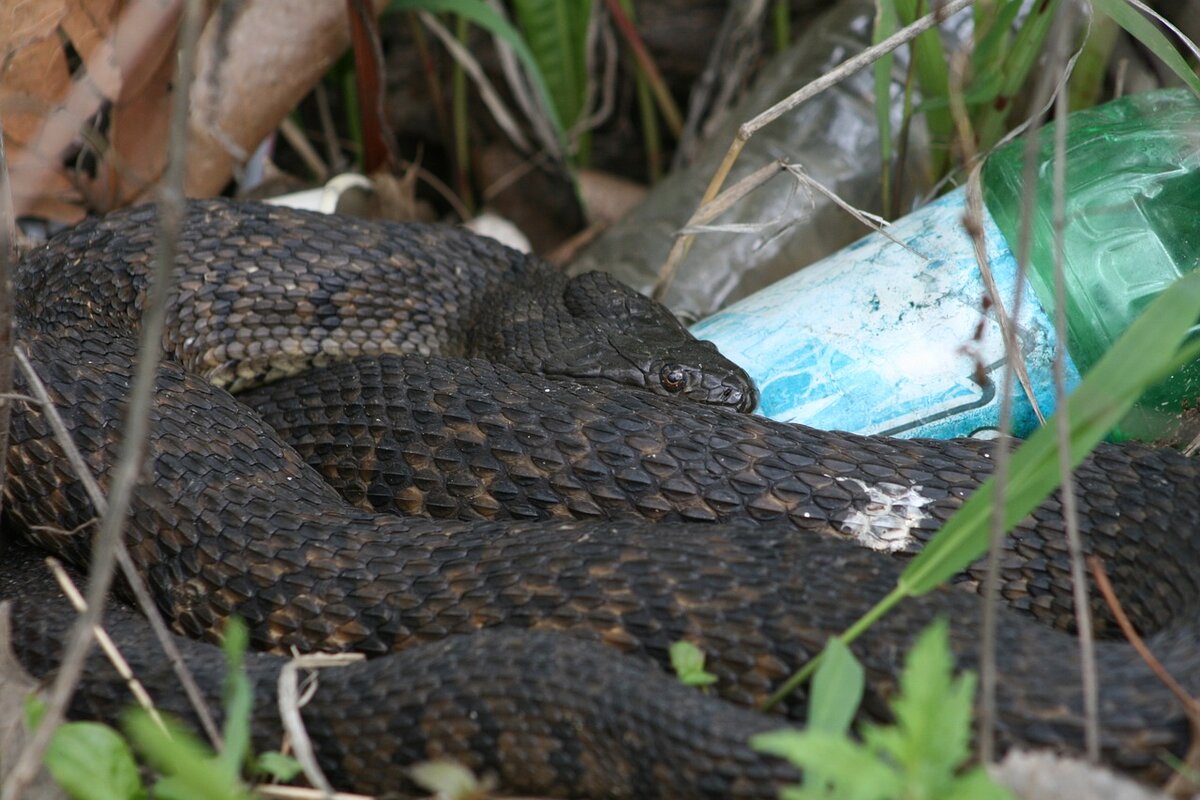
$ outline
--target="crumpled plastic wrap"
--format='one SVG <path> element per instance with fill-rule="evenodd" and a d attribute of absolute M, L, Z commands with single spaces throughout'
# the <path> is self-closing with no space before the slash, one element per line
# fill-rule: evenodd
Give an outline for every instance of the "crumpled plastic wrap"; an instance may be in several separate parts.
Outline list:
<path fill-rule="evenodd" d="M 847 0 L 822 15 L 790 48 L 774 58 L 691 166 L 666 178 L 652 189 L 642 204 L 606 232 L 568 267 L 571 275 L 593 269 L 606 271 L 648 294 L 680 228 L 684 227 L 733 139 L 738 126 L 869 45 L 874 11 L 872 0 Z M 825 195 L 797 186 L 794 176 L 783 172 L 755 190 L 717 220 L 715 224 L 761 224 L 754 232 L 705 232 L 697 237 L 662 301 L 685 319 L 696 320 L 773 282 L 861 237 L 870 231 Z M 874 105 L 873 72 L 869 67 L 782 116 L 750 139 L 725 183 L 726 188 L 773 159 L 785 158 L 855 207 L 878 213 L 880 205 L 880 152 Z M 910 165 L 905 172 L 901 209 L 906 209 L 913 194 L 923 190 L 920 168 Z M 967 35 L 970 14 L 959 14 L 942 27 L 951 39 Z M 909 152 L 924 153 L 922 126 L 915 124 Z M 893 126 L 899 125 L 901 100 L 895 79 Z M 896 50 L 896 74 L 903 75 L 907 52 Z"/>

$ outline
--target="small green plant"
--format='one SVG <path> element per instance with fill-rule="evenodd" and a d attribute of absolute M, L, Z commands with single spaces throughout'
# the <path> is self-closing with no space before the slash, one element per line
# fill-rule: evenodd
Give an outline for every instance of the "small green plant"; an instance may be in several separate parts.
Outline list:
<path fill-rule="evenodd" d="M 224 649 L 228 665 L 224 695 L 224 748 L 217 754 L 178 723 L 165 719 L 162 726 L 146 711 L 139 709 L 126 713 L 121 722 L 129 741 L 109 726 L 91 722 L 66 723 L 57 730 L 45 757 L 46 767 L 55 780 L 73 800 L 143 800 L 150 795 L 142 783 L 133 753 L 134 749 L 162 776 L 155 784 L 152 796 L 166 800 L 250 800 L 252 792 L 242 779 L 243 768 L 281 780 L 290 780 L 301 771 L 296 760 L 273 751 L 254 758 L 250 752 L 251 687 L 242 664 L 248 637 L 243 623 L 233 619 L 225 630 Z M 32 701 L 26 711 L 32 727 L 41 715 L 42 705 Z"/>
<path fill-rule="evenodd" d="M 962 769 L 969 756 L 975 676 L 969 672 L 954 677 L 945 619 L 928 626 L 909 653 L 900 680 L 900 692 L 890 705 L 896 722 L 888 726 L 861 725 L 861 743 L 847 736 L 844 700 L 828 728 L 812 724 L 804 731 L 784 730 L 755 736 L 750 743 L 760 751 L 782 756 L 805 772 L 804 785 L 785 788 L 780 796 L 788 800 L 812 800 L 816 798 L 843 798 L 850 800 L 999 800 L 1012 796 L 993 782 L 981 767 Z M 825 672 L 833 682 L 853 662 L 861 680 L 861 668 L 845 646 L 834 646 L 827 651 L 818 678 Z M 832 696 L 844 695 L 843 690 L 833 690 Z M 814 695 L 821 689 L 814 680 Z M 853 687 L 853 673 L 847 682 Z"/>
<path fill-rule="evenodd" d="M 671 645 L 669 652 L 672 666 L 681 682 L 688 686 L 703 687 L 711 685 L 717 681 L 717 676 L 708 672 L 704 669 L 705 659 L 704 653 L 695 645 L 686 641 L 679 641 Z"/>
<path fill-rule="evenodd" d="M 492 795 L 496 785 L 495 776 L 488 775 L 481 779 L 458 761 L 443 759 L 418 763 L 409 770 L 409 775 L 415 783 L 439 800 L 481 800 Z"/>

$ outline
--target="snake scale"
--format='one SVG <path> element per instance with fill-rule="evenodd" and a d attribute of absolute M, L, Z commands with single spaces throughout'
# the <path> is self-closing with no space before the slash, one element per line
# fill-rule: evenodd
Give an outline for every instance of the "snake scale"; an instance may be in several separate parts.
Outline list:
<path fill-rule="evenodd" d="M 231 613 L 248 621 L 252 644 L 265 651 L 354 649 L 375 657 L 360 665 L 323 672 L 315 700 L 303 713 L 324 768 L 339 786 L 375 793 L 408 789 L 407 764 L 445 754 L 498 777 L 504 790 L 558 796 L 769 797 L 795 776 L 784 763 L 750 751 L 747 736 L 785 722 L 748 709 L 895 585 L 907 554 L 920 548 L 991 470 L 990 443 L 906 441 L 823 432 L 740 414 L 755 401 L 743 374 L 653 306 L 602 277 L 573 286 L 538 263 L 450 229 L 354 222 L 250 204 L 191 202 L 177 259 L 179 282 L 155 398 L 145 481 L 135 494 L 126 541 L 159 606 L 182 635 L 212 641 Z M 70 229 L 24 259 L 16 277 L 19 334 L 89 465 L 107 487 L 135 351 L 132 335 L 152 252 L 153 209 L 133 209 Z M 1180 454 L 1138 445 L 1102 446 L 1078 470 L 1086 548 L 1103 557 L 1123 600 L 1162 662 L 1193 692 L 1200 688 L 1198 464 Z M 1082 747 L 1081 699 L 1070 608 L 1061 508 L 1055 495 L 1017 528 L 1001 563 L 1005 599 L 999 631 L 999 729 L 1003 743 Z M 5 504 L 7 526 L 80 564 L 86 559 L 92 510 L 38 407 L 17 403 L 11 433 Z M 1181 753 L 1188 743 L 1185 715 L 1128 645 L 1116 638 L 1098 643 L 1105 758 L 1125 770 L 1153 772 L 1163 752 Z M 925 623 L 947 614 L 959 664 L 972 666 L 978 637 L 977 567 L 952 586 L 905 603 L 853 645 L 870 676 L 865 711 L 878 714 L 895 684 L 899 658 Z M 0 589 L 13 603 L 16 653 L 36 675 L 53 668 L 66 617 L 27 552 L 6 553 Z M 138 619 L 118 607 L 108 624 L 167 708 L 187 716 Z M 718 680 L 713 697 L 680 686 L 662 671 L 671 642 L 697 643 Z M 279 730 L 270 686 L 284 659 L 266 651 L 248 662 L 256 686 L 255 733 L 266 747 Z M 75 703 L 76 714 L 109 716 L 128 699 L 105 666 L 94 663 Z M 210 644 L 187 640 L 185 654 L 210 696 L 219 692 L 220 656 Z M 400 310 L 382 312 L 387 281 L 397 281 Z M 512 352 L 542 364 L 539 375 L 513 369 Z M 421 273 L 435 291 L 390 274 L 401 269 Z M 785 703 L 784 714 L 803 716 L 803 693 Z"/>

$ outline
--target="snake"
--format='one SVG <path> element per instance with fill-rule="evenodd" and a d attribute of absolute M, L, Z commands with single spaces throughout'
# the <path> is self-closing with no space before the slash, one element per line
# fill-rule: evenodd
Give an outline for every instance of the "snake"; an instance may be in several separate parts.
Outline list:
<path fill-rule="evenodd" d="M 538 263 L 454 229 L 352 221 L 226 200 L 189 202 L 176 259 L 176 286 L 154 392 L 144 479 L 134 495 L 125 535 L 128 549 L 206 694 L 218 697 L 222 659 L 214 645 L 232 614 L 245 620 L 250 634 L 256 744 L 270 747 L 280 728 L 271 688 L 290 651 L 361 651 L 367 662 L 321 672 L 315 699 L 303 712 L 321 766 L 338 787 L 368 792 L 412 791 L 410 765 L 445 756 L 496 778 L 505 792 L 586 797 L 771 797 L 798 776 L 788 764 L 750 748 L 749 737 L 805 717 L 803 688 L 768 715 L 753 709 L 900 582 L 905 565 L 992 472 L 996 442 L 905 440 L 821 431 L 746 414 L 756 397 L 740 371 L 673 323 L 635 335 L 619 320 L 563 360 L 535 341 L 581 340 L 579 296 L 559 277 L 541 278 Z M 25 256 L 16 274 L 18 336 L 90 470 L 108 488 L 137 350 L 134 338 L 153 256 L 154 208 L 138 208 L 84 223 Z M 1197 463 L 1175 451 L 1128 443 L 1101 446 L 1078 468 L 1079 514 L 1086 551 L 1102 558 L 1126 609 L 1163 665 L 1192 693 L 1200 689 Z M 1061 496 L 1055 494 L 1016 527 L 1000 560 L 997 729 L 1001 744 L 1082 750 L 1084 723 Z M 87 560 L 93 510 L 39 403 L 17 402 L 10 428 L 5 528 L 82 566 Z M 1189 744 L 1186 715 L 1095 600 L 1102 754 L 1119 769 L 1152 777 Z M 907 600 L 851 645 L 869 677 L 862 713 L 885 718 L 906 649 L 933 619 L 949 617 L 951 646 L 961 668 L 977 668 L 982 563 L 938 590 Z M 53 670 L 67 614 L 23 550 L 4 556 L 0 592 L 12 604 L 15 653 L 35 675 Z M 116 607 L 107 622 L 165 708 L 191 720 L 138 617 Z M 72 711 L 108 719 L 130 698 L 98 660 L 88 670 Z M 708 695 L 677 683 L 664 668 L 677 641 L 696 644 L 716 681 Z M 414 269 L 449 287 L 427 294 L 405 281 L 399 310 L 371 322 L 391 270 Z M 643 321 L 670 317 L 605 279 L 594 278 L 609 323 L 623 307 Z M 474 315 L 494 316 L 477 352 L 436 319 L 469 326 Z M 544 373 L 486 351 L 499 341 L 550 366 Z M 482 313 L 467 295 L 488 293 Z"/>

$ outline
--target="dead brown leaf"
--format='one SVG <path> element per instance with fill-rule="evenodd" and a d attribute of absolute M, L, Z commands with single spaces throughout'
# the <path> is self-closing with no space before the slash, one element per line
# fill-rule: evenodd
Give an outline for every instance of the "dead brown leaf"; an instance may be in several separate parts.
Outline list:
<path fill-rule="evenodd" d="M 0 4 L 0 110 L 17 214 L 41 216 L 64 222 L 74 222 L 89 212 L 103 212 L 146 199 L 165 169 L 176 35 L 182 0 L 27 0 Z M 191 113 L 186 185 L 188 196 L 209 196 L 222 190 L 236 169 L 312 87 L 349 44 L 344 0 L 249 0 L 233 7 L 233 17 L 210 16 L 202 36 L 195 83 L 190 89 Z"/>

